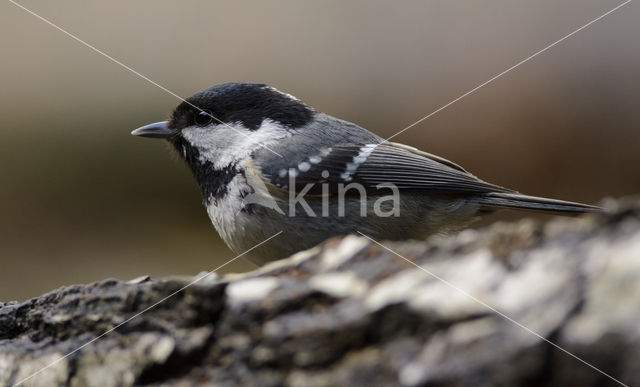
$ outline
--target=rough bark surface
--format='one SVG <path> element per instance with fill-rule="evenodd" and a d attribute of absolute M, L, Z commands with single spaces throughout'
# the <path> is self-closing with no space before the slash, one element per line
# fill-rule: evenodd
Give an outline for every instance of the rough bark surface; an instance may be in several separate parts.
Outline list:
<path fill-rule="evenodd" d="M 411 243 L 384 243 L 388 250 L 364 238 L 355 236 L 332 240 L 316 248 L 250 273 L 219 277 L 213 274 L 184 289 L 195 278 L 143 279 L 125 282 L 110 279 L 95 284 L 67 286 L 22 303 L 0 303 L 0 385 L 12 385 L 26 379 L 22 385 L 50 386 L 55 385 L 90 386 L 213 384 L 223 386 L 431 385 L 435 386 L 552 385 L 618 385 L 605 373 L 631 386 L 640 383 L 640 201 L 621 203 L 610 202 L 606 213 L 579 218 L 554 220 L 544 225 L 527 219 L 514 224 L 499 223 L 480 231 L 468 230 L 452 236 Z"/>

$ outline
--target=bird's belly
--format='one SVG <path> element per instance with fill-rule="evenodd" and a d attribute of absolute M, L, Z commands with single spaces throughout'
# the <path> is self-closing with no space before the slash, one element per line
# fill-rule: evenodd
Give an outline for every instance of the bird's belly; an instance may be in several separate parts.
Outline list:
<path fill-rule="evenodd" d="M 207 207 L 212 222 L 228 246 L 239 254 L 251 249 L 245 256 L 256 264 L 261 264 L 291 255 L 295 253 L 312 247 L 331 237 L 345 235 L 359 232 L 377 240 L 392 240 L 423 239 L 432 234 L 450 232 L 465 226 L 472 220 L 477 210 L 477 206 L 465 200 L 455 199 L 436 199 L 421 201 L 404 194 L 400 201 L 399 213 L 380 217 L 371 204 L 363 213 L 360 204 L 360 200 L 346 200 L 341 214 L 337 202 L 324 207 L 321 201 L 308 200 L 310 212 L 300 207 L 291 213 L 287 200 L 277 200 L 282 213 L 259 205 L 250 205 L 243 208 L 230 209 L 229 203 L 221 203 Z M 280 235 L 258 247 L 253 247 L 280 231 Z"/>

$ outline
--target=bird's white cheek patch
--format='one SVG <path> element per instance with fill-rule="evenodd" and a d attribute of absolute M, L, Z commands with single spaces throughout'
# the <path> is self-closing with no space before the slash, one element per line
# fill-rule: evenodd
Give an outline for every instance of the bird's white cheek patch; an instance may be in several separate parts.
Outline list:
<path fill-rule="evenodd" d="M 197 148 L 200 153 L 200 162 L 212 162 L 216 168 L 223 168 L 246 157 L 253 152 L 262 147 L 268 147 L 291 135 L 286 128 L 271 120 L 265 118 L 259 128 L 251 130 L 238 123 L 233 123 L 228 125 L 216 124 L 205 127 L 190 127 L 183 129 L 182 134 L 184 138 Z"/>

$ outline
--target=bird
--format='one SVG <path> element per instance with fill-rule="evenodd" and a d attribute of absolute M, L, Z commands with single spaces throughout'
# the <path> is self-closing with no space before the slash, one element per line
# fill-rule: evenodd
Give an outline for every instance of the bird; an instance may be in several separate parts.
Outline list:
<path fill-rule="evenodd" d="M 201 191 L 205 208 L 214 227 L 230 249 L 260 266 L 313 247 L 332 237 L 360 233 L 376 240 L 423 240 L 434 234 L 447 234 L 462 229 L 483 215 L 502 209 L 528 210 L 570 215 L 599 211 L 597 206 L 527 195 L 481 180 L 453 162 L 410 146 L 389 141 L 355 124 L 315 110 L 294 96 L 262 83 L 231 82 L 213 86 L 195 94 L 180 103 L 167 120 L 143 126 L 130 133 L 135 136 L 164 139 L 169 142 L 192 171 Z M 262 243 L 277 233 L 277 238 Z"/>

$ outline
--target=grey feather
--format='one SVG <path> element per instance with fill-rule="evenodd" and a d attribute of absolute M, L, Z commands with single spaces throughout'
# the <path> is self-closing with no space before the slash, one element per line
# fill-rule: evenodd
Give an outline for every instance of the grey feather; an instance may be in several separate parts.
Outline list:
<path fill-rule="evenodd" d="M 490 194 L 479 196 L 476 200 L 483 208 L 488 209 L 508 208 L 526 210 L 556 213 L 572 214 L 579 214 L 587 212 L 599 212 L 601 208 L 594 206 L 579 203 L 546 198 L 526 195 L 515 193 L 490 193 Z"/>
<path fill-rule="evenodd" d="M 313 186 L 305 192 L 309 194 L 321 194 L 323 184 L 327 186 L 330 194 L 338 193 L 339 187 L 351 183 L 361 184 L 368 192 L 375 192 L 380 184 L 392 184 L 403 193 L 415 193 L 433 197 L 444 197 L 467 199 L 478 204 L 484 212 L 504 208 L 574 214 L 599 210 L 600 208 L 583 204 L 526 195 L 479 179 L 458 165 L 441 157 L 399 143 L 387 142 L 380 137 L 354 124 L 318 112 L 315 118 L 308 126 L 296 129 L 296 133 L 285 146 L 277 149 L 285 156 L 281 158 L 263 150 L 257 151 L 253 158 L 267 181 L 275 186 L 300 192 L 308 185 Z M 359 163 L 354 162 L 363 149 L 368 146 L 374 149 Z M 292 168 L 295 174 L 295 187 L 289 187 L 291 182 L 289 172 Z M 309 144 L 322 144 L 323 148 L 314 148 Z M 301 163 L 309 169 L 300 170 Z"/>
<path fill-rule="evenodd" d="M 339 144 L 319 151 L 288 165 L 284 170 L 294 169 L 295 177 L 295 190 L 300 191 L 309 184 L 315 185 L 308 193 L 319 193 L 320 184 L 327 184 L 330 188 L 329 193 L 335 193 L 339 184 L 360 183 L 367 191 L 376 191 L 379 184 L 392 184 L 402 191 L 417 191 L 436 194 L 452 194 L 465 195 L 495 192 L 513 192 L 513 191 L 485 182 L 479 179 L 452 163 L 440 158 L 430 158 L 408 147 L 399 146 L 393 143 L 373 144 Z M 281 171 L 263 172 L 272 184 L 281 187 L 289 187 L 289 175 L 280 174 Z M 358 155 L 363 153 L 362 149 L 373 149 L 368 155 L 358 162 Z M 304 162 L 309 166 L 308 170 L 302 171 L 297 166 Z M 314 163 L 310 161 L 315 159 L 321 161 Z"/>

